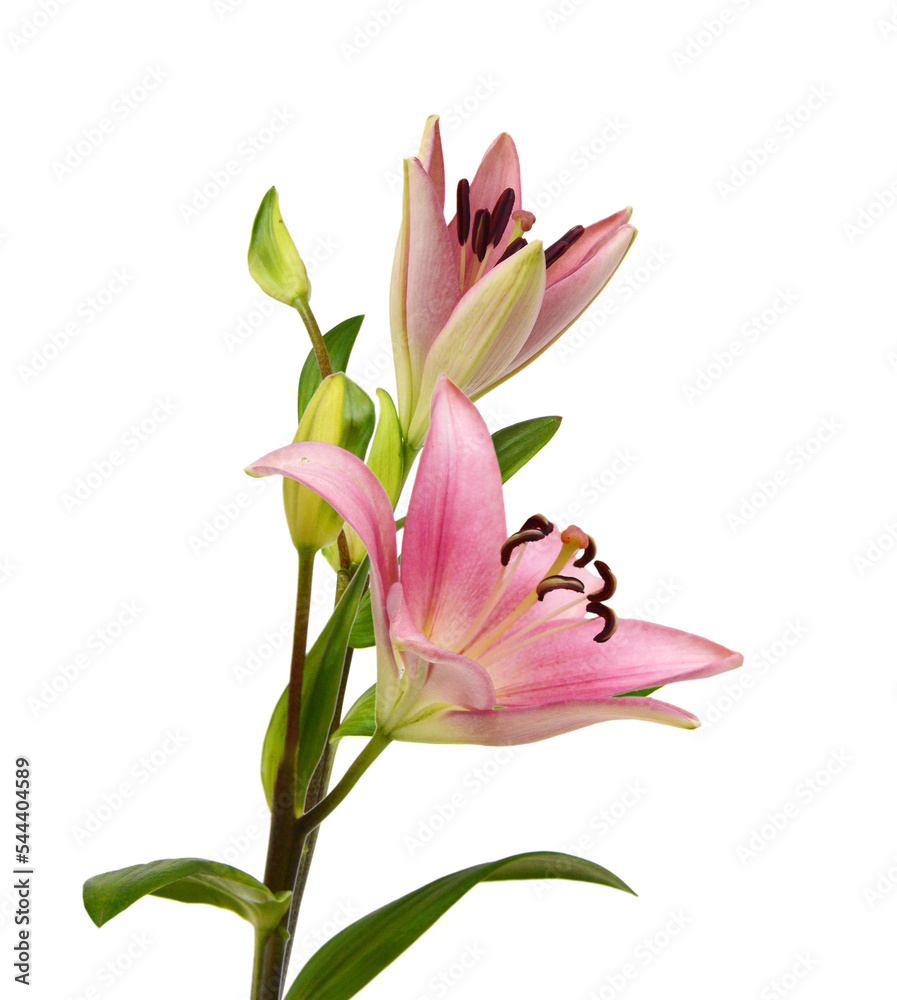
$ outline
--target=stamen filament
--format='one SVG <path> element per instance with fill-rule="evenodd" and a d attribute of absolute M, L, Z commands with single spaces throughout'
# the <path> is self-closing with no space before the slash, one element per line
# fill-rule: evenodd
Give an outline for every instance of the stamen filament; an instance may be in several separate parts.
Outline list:
<path fill-rule="evenodd" d="M 466 644 L 475 637 L 485 621 L 501 600 L 523 557 L 525 546 L 520 546 L 507 565 L 503 565 L 492 592 L 479 614 L 460 641 L 459 652 L 466 655 Z"/>
<path fill-rule="evenodd" d="M 475 659 L 512 625 L 531 607 L 538 601 L 538 594 L 535 588 L 522 600 L 519 606 L 485 634 L 468 650 L 464 651 L 465 655 Z M 557 557 L 543 578 L 557 575 L 567 564 L 570 560 L 570 556 L 581 547 L 576 540 L 571 539 L 563 544 Z"/>
<path fill-rule="evenodd" d="M 554 628 L 545 630 L 535 635 L 530 627 L 514 636 L 514 642 L 499 642 L 495 644 L 487 651 L 478 657 L 478 661 L 482 666 L 487 667 L 498 658 L 503 658 L 518 652 L 522 649 L 540 640 L 584 624 L 590 620 L 587 619 L 573 619 L 560 624 Z"/>

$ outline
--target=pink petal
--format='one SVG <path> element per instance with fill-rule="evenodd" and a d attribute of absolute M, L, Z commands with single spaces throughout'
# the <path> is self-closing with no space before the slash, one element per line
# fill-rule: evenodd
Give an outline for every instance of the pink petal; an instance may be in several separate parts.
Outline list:
<path fill-rule="evenodd" d="M 478 209 L 486 209 L 491 212 L 499 196 L 508 188 L 514 189 L 515 195 L 514 209 L 518 211 L 521 207 L 521 184 L 519 158 L 514 141 L 508 133 L 502 133 L 492 143 L 487 150 L 470 185 L 470 207 L 472 220 Z M 497 261 L 508 242 L 513 226 L 509 222 L 502 240 L 490 255 L 490 262 Z M 455 215 L 449 225 L 453 238 L 457 243 L 457 218 Z"/>
<path fill-rule="evenodd" d="M 494 687 L 488 673 L 476 662 L 464 656 L 436 645 L 416 628 L 406 606 L 403 601 L 391 614 L 391 636 L 396 647 L 403 651 L 412 653 L 427 665 L 428 673 L 426 681 L 420 689 L 410 710 L 413 714 L 430 704 L 452 705 L 470 709 L 490 709 L 496 704 Z"/>
<path fill-rule="evenodd" d="M 551 534 L 542 540 L 530 542 L 513 552 L 508 567 L 509 578 L 505 580 L 502 597 L 483 623 L 476 636 L 467 644 L 468 648 L 479 648 L 479 641 L 506 621 L 549 572 L 562 547 L 561 532 L 556 527 Z M 570 591 L 558 590 L 547 594 L 503 630 L 497 646 L 491 644 L 476 656 L 487 668 L 494 660 L 501 659 L 501 647 L 515 642 L 521 633 L 529 631 L 536 620 L 552 615 L 553 619 L 541 630 L 552 629 L 567 621 L 584 619 L 584 602 L 579 595 Z M 598 592 L 604 584 L 590 569 L 576 567 L 572 564 L 581 553 L 577 552 L 557 573 L 579 579 L 584 583 L 586 594 Z"/>
<path fill-rule="evenodd" d="M 259 477 L 275 474 L 285 476 L 303 484 L 322 497 L 356 531 L 370 556 L 372 602 L 377 643 L 388 647 L 388 623 L 386 613 L 386 599 L 390 589 L 398 580 L 395 522 L 390 501 L 376 477 L 359 458 L 339 447 L 321 442 L 297 442 L 275 450 L 246 468 L 248 475 Z"/>
<path fill-rule="evenodd" d="M 501 133 L 488 148 L 471 183 L 470 193 L 472 218 L 478 208 L 485 208 L 491 212 L 500 194 L 507 188 L 512 188 L 515 193 L 515 209 L 521 208 L 521 184 L 519 158 L 513 139 L 506 133 Z"/>
<path fill-rule="evenodd" d="M 646 698 L 615 698 L 606 700 L 561 702 L 529 708 L 508 708 L 485 711 L 450 710 L 438 713 L 394 731 L 390 735 L 397 740 L 425 743 L 443 743 L 503 746 L 536 742 L 596 723 L 621 719 L 632 719 L 659 723 L 687 729 L 698 728 L 700 721 L 688 712 L 658 700 Z"/>
<path fill-rule="evenodd" d="M 401 576 L 410 617 L 417 629 L 442 648 L 457 648 L 457 640 L 465 634 L 491 592 L 500 570 L 500 548 L 507 534 L 500 474 L 491 437 L 474 404 L 444 375 L 438 381 L 433 395 L 431 424 L 421 458 L 405 522 Z"/>
<path fill-rule="evenodd" d="M 433 115 L 427 118 L 418 156 L 422 165 L 431 178 L 440 208 L 444 205 L 445 195 L 445 184 L 444 161 L 439 122 L 439 116 Z"/>
<path fill-rule="evenodd" d="M 541 638 L 516 651 L 509 647 L 502 653 L 500 648 L 488 658 L 488 668 L 493 679 L 499 704 L 529 706 L 565 699 L 592 700 L 679 681 L 711 676 L 741 666 L 742 655 L 701 637 L 653 623 L 622 618 L 611 640 L 599 644 L 592 640 L 601 624 L 584 619 L 581 625 Z"/>
<path fill-rule="evenodd" d="M 405 162 L 405 176 L 403 222 L 396 250 L 390 289 L 390 318 L 399 389 L 400 416 L 405 427 L 414 404 L 409 387 L 419 384 L 422 366 L 430 347 L 448 320 L 460 296 L 457 269 L 441 205 L 432 181 L 420 161 L 412 158 Z"/>
<path fill-rule="evenodd" d="M 537 317 L 544 292 L 545 269 L 541 243 L 535 241 L 490 271 L 466 292 L 431 348 L 424 367 L 417 409 L 412 418 L 408 439 L 418 443 L 427 425 L 429 414 L 425 403 L 438 377 L 445 373 L 469 396 L 474 398 L 488 390 L 501 377 L 526 340 Z"/>
<path fill-rule="evenodd" d="M 584 312 L 608 282 L 626 254 L 635 236 L 636 230 L 628 225 L 620 228 L 573 271 L 546 288 L 540 311 L 529 337 L 508 367 L 502 381 L 514 374 L 545 350 Z M 547 270 L 547 276 L 564 261 L 565 254 L 557 263 Z M 570 252 L 577 249 L 575 243 Z"/>
<path fill-rule="evenodd" d="M 602 244 L 628 223 L 632 213 L 632 208 L 628 207 L 604 219 L 585 228 L 583 234 L 573 245 L 547 272 L 546 285 L 550 287 L 565 278 L 595 254 Z"/>

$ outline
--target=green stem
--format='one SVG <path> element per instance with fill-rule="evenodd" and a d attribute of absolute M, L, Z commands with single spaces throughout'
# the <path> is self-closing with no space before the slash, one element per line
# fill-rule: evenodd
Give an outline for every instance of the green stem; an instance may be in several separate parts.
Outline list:
<path fill-rule="evenodd" d="M 304 816 L 292 823 L 287 868 L 294 873 L 290 907 L 285 919 L 285 934 L 273 935 L 257 944 L 256 955 L 257 968 L 253 978 L 253 1000 L 279 1000 L 289 960 L 299 909 L 309 875 L 317 840 L 319 825 L 342 801 L 367 768 L 385 748 L 389 740 L 376 734 L 331 793 L 327 794 L 337 746 L 329 742 L 312 778 L 306 797 Z M 315 317 L 305 301 L 298 300 L 294 304 L 307 327 L 323 379 L 332 372 L 329 357 Z M 349 554 L 345 536 L 342 531 L 338 540 L 341 566 L 337 578 L 336 605 L 350 580 Z M 343 699 L 353 652 L 350 648 L 344 661 L 339 695 L 330 736 L 341 721 Z M 417 452 L 405 449 L 402 487 L 407 480 Z M 265 991 L 264 981 L 275 991 Z"/>
<path fill-rule="evenodd" d="M 306 299 L 300 297 L 294 300 L 293 305 L 299 313 L 307 330 L 312 343 L 322 380 L 332 374 L 332 367 L 327 349 L 317 321 Z"/>
<path fill-rule="evenodd" d="M 344 592 L 352 578 L 352 573 L 351 558 L 348 546 L 348 542 L 344 530 L 341 530 L 337 540 L 338 551 L 340 559 L 340 568 L 337 572 L 336 589 L 334 601 L 334 609 L 337 607 Z"/>
<path fill-rule="evenodd" d="M 302 687 L 305 663 L 314 557 L 314 552 L 299 551 L 296 609 L 288 699 L 287 722 L 283 753 L 278 766 L 272 798 L 272 810 L 264 882 L 274 892 L 292 889 L 296 872 L 293 860 L 293 846 L 297 838 L 297 821 L 295 813 L 295 793 Z M 285 926 L 256 941 L 253 977 L 252 1000 L 278 1000 L 282 987 L 284 947 L 286 943 Z"/>
<path fill-rule="evenodd" d="M 281 935 L 275 934 L 266 935 L 257 931 L 255 937 L 255 947 L 251 993 L 252 1000 L 279 1000 L 281 988 L 280 974 L 279 970 L 283 967 L 282 950 L 285 943 Z"/>
<path fill-rule="evenodd" d="M 323 755 L 312 776 L 306 797 L 305 808 L 307 812 L 315 807 L 327 794 L 337 749 L 339 742 L 329 742 L 342 720 L 342 709 L 354 650 L 350 647 L 346 653 L 333 721 L 328 736 L 328 742 Z M 320 828 L 317 828 L 308 835 L 302 849 L 292 896 L 288 922 L 288 930 L 289 938 L 286 944 L 283 967 L 288 968 L 298 916 L 309 876 Z"/>
<path fill-rule="evenodd" d="M 319 825 L 345 798 L 363 774 L 390 742 L 389 738 L 375 733 L 331 793 L 298 820 L 293 819 L 292 832 L 287 853 L 290 860 L 290 889 L 298 880 L 298 872 L 302 860 L 307 852 L 308 842 L 314 835 Z M 276 929 L 265 937 L 257 937 L 254 963 L 252 1000 L 280 1000 L 288 962 L 290 925 L 296 925 L 291 913 L 299 907 L 291 905 L 290 909 Z"/>
<path fill-rule="evenodd" d="M 341 721 L 344 701 L 354 650 L 350 646 L 345 653 L 333 718 L 324 752 L 313 773 L 306 794 L 304 809 L 309 812 L 327 795 L 338 743 L 330 742 Z M 298 915 L 308 880 L 316 846 L 319 828 L 315 828 L 301 845 L 288 918 L 288 934 L 283 961 L 283 969 L 288 969 Z M 351 559 L 345 532 L 341 531 L 338 540 L 338 547 L 340 558 L 340 568 L 337 574 L 334 608 L 337 607 L 352 576 Z"/>
<path fill-rule="evenodd" d="M 307 641 L 314 553 L 301 551 L 299 555 L 296 607 L 284 748 L 278 767 L 273 793 L 271 828 L 264 883 L 275 892 L 293 888 L 287 878 L 285 864 L 295 824 L 295 789 L 302 691 Z"/>
<path fill-rule="evenodd" d="M 331 792 L 310 810 L 302 815 L 297 822 L 297 830 L 303 836 L 307 836 L 321 824 L 342 802 L 360 778 L 391 741 L 389 737 L 381 734 L 375 733 Z"/>
<path fill-rule="evenodd" d="M 264 939 L 265 935 L 256 929 L 251 989 L 250 996 L 254 998 L 258 996 L 261 977 L 261 971 Z"/>

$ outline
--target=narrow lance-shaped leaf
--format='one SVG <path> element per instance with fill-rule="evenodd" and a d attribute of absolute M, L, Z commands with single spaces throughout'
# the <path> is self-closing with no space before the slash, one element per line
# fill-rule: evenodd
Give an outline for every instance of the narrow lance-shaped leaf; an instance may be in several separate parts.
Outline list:
<path fill-rule="evenodd" d="M 349 645 L 355 649 L 368 648 L 375 645 L 375 638 L 372 613 L 372 607 L 370 593 L 366 593 L 362 600 L 350 634 Z"/>
<path fill-rule="evenodd" d="M 648 697 L 659 689 L 664 685 L 659 685 L 655 687 L 649 687 L 624 693 L 614 697 Z"/>
<path fill-rule="evenodd" d="M 344 320 L 322 336 L 328 352 L 333 372 L 346 372 L 347 365 L 364 317 L 360 315 Z M 300 422 L 308 404 L 321 382 L 320 372 L 314 351 L 310 350 L 306 358 L 300 375 L 297 398 L 298 422 Z"/>
<path fill-rule="evenodd" d="M 355 922 L 325 943 L 303 968 L 287 993 L 286 1000 L 349 1000 L 416 940 L 455 903 L 479 882 L 490 881 L 560 878 L 594 883 L 632 892 L 620 879 L 601 866 L 580 858 L 555 852 L 533 852 L 475 866 L 441 878 L 394 901 Z"/>
<path fill-rule="evenodd" d="M 333 735 L 332 740 L 340 739 L 345 736 L 362 736 L 369 737 L 373 736 L 376 729 L 376 685 L 372 685 L 359 697 L 346 714 L 340 725 Z"/>
<path fill-rule="evenodd" d="M 528 419 L 495 432 L 492 436 L 503 484 L 507 481 L 536 455 L 552 438 L 560 426 L 562 418 L 557 415 Z M 367 648 L 375 644 L 370 596 L 365 594 L 349 639 L 350 646 L 356 649 Z"/>
<path fill-rule="evenodd" d="M 300 807 L 304 801 L 305 789 L 324 750 L 334 713 L 350 630 L 366 580 L 368 563 L 366 558 L 353 577 L 327 624 L 307 654 L 304 668 L 297 767 L 297 803 Z M 278 766 L 284 747 L 288 698 L 288 687 L 277 703 L 264 739 L 261 766 L 262 781 L 267 801 L 271 805 Z"/>
<path fill-rule="evenodd" d="M 509 426 L 494 433 L 492 438 L 501 471 L 502 483 L 506 482 L 538 453 L 552 438 L 559 428 L 562 420 L 561 416 L 546 416 L 526 420 Z"/>
<path fill-rule="evenodd" d="M 83 888 L 83 902 L 88 914 L 97 926 L 101 926 L 144 896 L 151 895 L 188 903 L 203 903 L 228 909 L 245 919 L 262 934 L 270 933 L 278 924 L 289 905 L 290 891 L 273 894 L 269 888 L 246 873 L 228 865 L 197 858 L 160 860 L 104 873 L 88 879 Z"/>

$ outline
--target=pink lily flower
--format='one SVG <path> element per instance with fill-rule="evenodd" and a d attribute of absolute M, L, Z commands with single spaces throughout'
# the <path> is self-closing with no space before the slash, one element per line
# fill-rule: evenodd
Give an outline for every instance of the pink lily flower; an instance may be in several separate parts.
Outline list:
<path fill-rule="evenodd" d="M 630 207 L 589 226 L 574 226 L 547 248 L 524 237 L 536 218 L 522 207 L 519 158 L 512 138 L 503 132 L 487 150 L 472 182 L 458 182 L 455 215 L 447 224 L 444 215 L 445 179 L 438 117 L 428 118 L 418 158 L 405 160 L 403 218 L 395 256 L 391 286 L 390 312 L 401 424 L 410 448 L 417 451 L 423 442 L 429 417 L 430 399 L 438 377 L 445 373 L 473 400 L 516 373 L 547 349 L 587 308 L 611 278 L 637 233 L 629 223 Z"/>
<path fill-rule="evenodd" d="M 322 496 L 356 531 L 370 554 L 372 603 L 378 653 L 377 730 L 393 739 L 429 743 L 519 744 L 540 740 L 598 722 L 630 718 L 689 728 L 700 725 L 695 715 L 649 697 L 615 697 L 631 691 L 715 674 L 741 665 L 741 655 L 708 640 L 664 626 L 636 620 L 618 620 L 607 604 L 616 584 L 606 564 L 595 560 L 595 542 L 576 526 L 560 531 L 538 514 L 509 536 L 506 526 L 500 473 L 487 427 L 471 401 L 445 376 L 439 378 L 432 402 L 432 419 L 405 522 L 401 570 L 398 565 L 392 505 L 376 478 L 359 458 L 335 446 L 318 442 L 296 442 L 271 453 L 246 469 L 253 476 L 280 474 L 296 480 Z"/>

